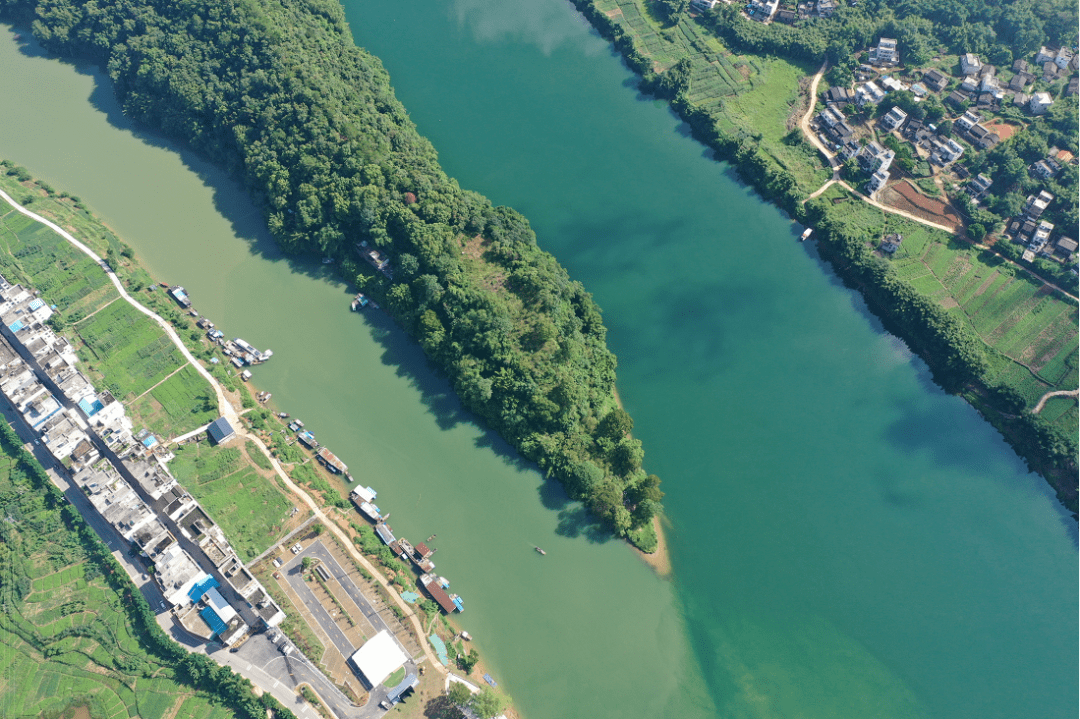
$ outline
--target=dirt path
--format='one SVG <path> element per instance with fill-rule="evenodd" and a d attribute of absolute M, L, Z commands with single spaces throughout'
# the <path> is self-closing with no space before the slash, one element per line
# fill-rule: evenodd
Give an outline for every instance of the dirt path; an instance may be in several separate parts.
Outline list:
<path fill-rule="evenodd" d="M 1080 397 L 1080 390 L 1063 390 L 1059 391 L 1050 391 L 1043 396 L 1032 411 L 1032 414 L 1036 415 L 1040 413 L 1049 399 L 1059 396 L 1076 398 Z"/>
<path fill-rule="evenodd" d="M 186 365 L 182 365 L 153 386 L 149 388 L 137 397 L 132 400 L 132 402 L 138 401 L 140 399 L 186 367 Z"/>
<path fill-rule="evenodd" d="M 833 177 L 829 182 L 810 197 L 815 197 L 823 191 L 832 182 L 839 180 L 839 172 L 840 164 L 836 157 L 820 140 L 811 130 L 809 126 L 815 110 L 818 86 L 827 68 L 827 60 L 822 65 L 814 76 L 809 89 L 809 99 L 807 111 L 798 123 L 805 137 L 825 156 L 833 170 Z"/>

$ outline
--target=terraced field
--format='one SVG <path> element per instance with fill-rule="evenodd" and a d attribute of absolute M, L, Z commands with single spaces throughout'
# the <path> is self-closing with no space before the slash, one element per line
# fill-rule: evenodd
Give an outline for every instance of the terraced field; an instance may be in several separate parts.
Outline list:
<path fill-rule="evenodd" d="M 631 35 L 637 51 L 652 61 L 654 71 L 662 72 L 684 57 L 691 61 L 691 79 L 687 97 L 691 104 L 708 112 L 722 134 L 731 135 L 760 134 L 759 146 L 775 161 L 793 174 L 801 191 L 810 194 L 831 177 L 822 159 L 808 142 L 788 144 L 780 140 L 795 126 L 795 120 L 803 109 L 800 82 L 815 72 L 817 68 L 781 59 L 739 55 L 731 52 L 689 13 L 674 27 L 667 27 L 650 12 L 650 5 L 644 0 L 596 0 L 595 5 Z"/>
<path fill-rule="evenodd" d="M 1077 358 L 1078 317 L 1077 307 L 1030 275 L 989 253 L 980 251 L 959 240 L 947 240 L 943 234 L 908 223 L 892 221 L 894 231 L 904 232 L 904 242 L 892 260 L 899 273 L 923 293 L 935 299 L 952 312 L 962 315 L 984 341 L 1000 354 L 1001 358 L 992 358 L 991 382 L 1002 382 L 1016 388 L 1032 407 L 1044 393 L 1053 389 L 1076 389 L 1078 385 Z M 1060 413 L 1063 429 L 1068 423 L 1068 413 Z"/>
<path fill-rule="evenodd" d="M 175 716 L 226 719 L 233 713 L 210 704 L 209 699 L 172 680 L 172 670 L 143 650 L 125 613 L 121 596 L 107 584 L 96 564 L 89 560 L 76 534 L 63 523 L 60 506 L 51 506 L 45 494 L 31 485 L 28 472 L 13 459 L 12 448 L 0 443 L 0 503 L 7 521 L 0 523 L 0 646 L 0 717 L 55 716 L 70 706 L 83 705 L 100 719 L 164 719 Z M 191 703 L 192 713 L 174 713 L 174 708 Z"/>

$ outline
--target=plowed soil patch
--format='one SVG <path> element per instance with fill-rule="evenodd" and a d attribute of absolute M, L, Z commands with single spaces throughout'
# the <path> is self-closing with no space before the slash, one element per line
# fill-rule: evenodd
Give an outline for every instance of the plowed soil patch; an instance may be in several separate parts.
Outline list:
<path fill-rule="evenodd" d="M 919 192 L 907 182 L 899 182 L 883 190 L 881 198 L 882 203 L 917 216 L 925 220 L 958 229 L 962 224 L 960 217 L 952 207 L 943 201 L 929 198 Z"/>
<path fill-rule="evenodd" d="M 1018 132 L 1020 128 L 1011 124 L 999 123 L 987 123 L 985 125 L 987 129 L 998 134 L 1003 142 L 1007 140 L 1017 132 Z"/>

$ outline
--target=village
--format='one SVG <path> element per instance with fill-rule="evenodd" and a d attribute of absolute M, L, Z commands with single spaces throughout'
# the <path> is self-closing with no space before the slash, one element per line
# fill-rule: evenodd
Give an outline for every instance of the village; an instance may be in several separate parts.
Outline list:
<path fill-rule="evenodd" d="M 1023 128 L 1017 112 L 1028 118 L 1046 114 L 1054 104 L 1077 96 L 1077 55 L 1068 48 L 1052 50 L 1043 47 L 1031 59 L 1018 59 L 1008 68 L 996 68 L 971 52 L 960 56 L 955 67 L 937 66 L 911 70 L 902 68 L 897 40 L 881 37 L 855 71 L 855 83 L 849 87 L 833 86 L 823 91 L 811 128 L 821 142 L 844 162 L 846 176 L 859 182 L 871 198 L 883 197 L 892 186 L 911 197 L 916 191 L 907 178 L 931 183 L 953 198 L 964 192 L 976 207 L 986 199 L 995 177 L 969 171 L 964 164 L 965 154 L 989 150 Z M 1064 228 L 1064 235 L 1041 216 L 1055 196 L 1042 189 L 1028 196 L 1020 212 L 1006 221 L 1005 237 L 1024 246 L 1023 259 L 1029 262 L 1041 258 L 1063 263 L 1076 275 L 1077 249 L 1076 228 Z M 1052 147 L 1046 157 L 1031 164 L 1027 172 L 1037 181 L 1050 181 L 1076 159 L 1071 152 Z M 933 98 L 941 102 L 926 105 L 945 109 L 917 114 L 913 109 Z M 881 245 L 885 253 L 895 252 L 902 238 Z"/>
<path fill-rule="evenodd" d="M 236 651 L 300 655 L 296 645 L 279 628 L 289 617 L 258 577 L 253 565 L 290 549 L 296 560 L 273 559 L 274 577 L 290 586 L 304 621 L 328 638 L 342 656 L 336 667 L 319 662 L 322 671 L 336 670 L 321 692 L 352 684 L 351 696 L 330 702 L 338 711 L 366 695 L 360 716 L 381 716 L 421 681 L 423 649 L 401 618 L 382 615 L 392 607 L 368 576 L 341 568 L 350 564 L 347 555 L 320 542 L 285 547 L 295 530 L 249 564 L 242 560 L 220 527 L 169 471 L 172 443 L 204 442 L 216 448 L 234 441 L 238 432 L 224 416 L 193 432 L 170 440 L 143 429 L 137 432 L 125 407 L 108 391 L 98 391 L 77 366 L 79 360 L 72 344 L 47 324 L 57 308 L 45 302 L 36 291 L 0 279 L 0 391 L 34 436 L 34 446 L 47 451 L 70 484 L 82 492 L 89 505 L 130 548 L 129 554 L 155 589 L 153 610 L 174 620 L 190 638 Z M 419 588 L 446 614 L 463 611 L 462 598 L 447 591 L 449 580 L 434 574 L 433 549 L 394 536 L 371 488 L 357 485 L 351 492 L 352 502 L 394 554 L 417 568 Z M 242 340 L 225 341 L 211 321 L 197 319 L 212 345 L 242 361 L 236 369 L 266 361 L 272 352 L 260 352 Z M 293 419 L 288 428 L 326 471 L 353 482 L 346 465 L 304 429 L 301 421 Z M 198 317 L 184 288 L 174 287 L 167 293 L 194 317 Z M 313 558 L 321 589 L 317 598 L 308 570 Z M 348 636 L 334 628 L 344 618 L 352 627 L 365 626 Z M 431 641 L 443 659 L 447 645 L 433 633 Z M 260 633 L 270 640 L 243 648 L 248 639 Z M 405 601 L 416 604 L 420 597 L 412 591 L 400 591 Z M 340 585 L 340 597 L 332 596 L 329 584 Z M 346 598 L 352 610 L 344 617 L 342 598 Z M 467 633 L 459 632 L 453 638 L 469 640 Z M 297 529 L 312 529 L 310 519 Z"/>

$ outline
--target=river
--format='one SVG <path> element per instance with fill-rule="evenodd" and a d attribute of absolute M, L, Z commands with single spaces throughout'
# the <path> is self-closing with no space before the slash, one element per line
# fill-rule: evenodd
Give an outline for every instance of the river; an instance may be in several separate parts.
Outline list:
<path fill-rule="evenodd" d="M 675 579 L 661 581 L 623 545 L 589 533 L 578 508 L 491 435 L 473 425 L 415 346 L 380 315 L 349 313 L 347 289 L 318 261 L 286 261 L 266 237 L 257 212 L 223 173 L 124 120 L 102 75 L 49 59 L 7 30 L 0 36 L 1 156 L 15 160 L 58 188 L 79 195 L 125 239 L 159 278 L 188 287 L 198 308 L 225 330 L 276 352 L 254 377 L 280 407 L 303 419 L 378 495 L 400 534 L 422 538 L 437 532 L 438 565 L 467 603 L 460 620 L 527 719 L 586 717 L 1073 717 L 1077 701 L 1077 556 L 1074 526 L 1044 487 L 967 404 L 936 389 L 923 365 L 869 316 L 858 297 L 842 287 L 781 213 L 760 201 L 708 155 L 663 106 L 636 95 L 631 75 L 567 4 L 556 0 L 392 3 L 352 0 L 345 4 L 357 41 L 382 58 L 404 103 L 461 184 L 524 211 L 547 247 L 597 296 L 619 361 L 619 388 L 647 450 L 646 467 L 663 477 Z"/>

